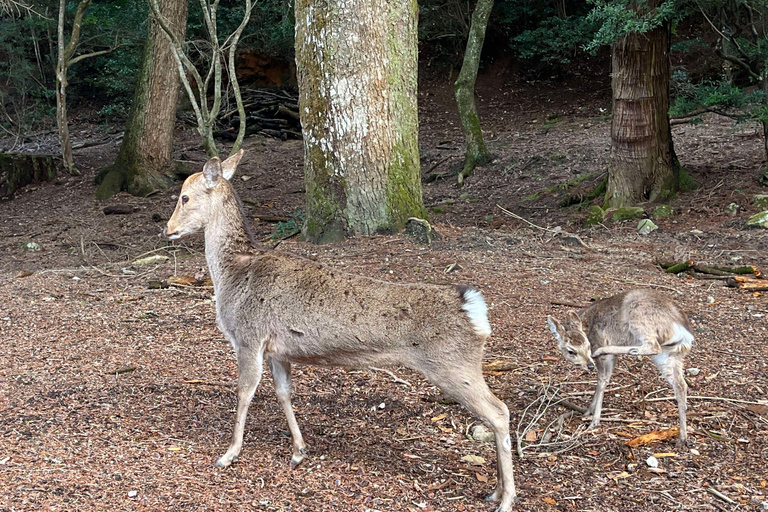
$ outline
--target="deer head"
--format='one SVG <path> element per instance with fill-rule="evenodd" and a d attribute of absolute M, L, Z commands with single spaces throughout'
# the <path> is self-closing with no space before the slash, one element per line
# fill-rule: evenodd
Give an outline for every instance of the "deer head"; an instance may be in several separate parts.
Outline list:
<path fill-rule="evenodd" d="M 591 345 L 583 329 L 582 323 L 577 313 L 573 311 L 568 311 L 565 323 L 561 324 L 558 320 L 550 316 L 547 317 L 550 329 L 554 335 L 558 342 L 558 347 L 565 359 L 571 363 L 578 365 L 583 369 L 589 371 L 594 370 L 594 361 L 591 355 Z"/>
<path fill-rule="evenodd" d="M 213 157 L 204 164 L 203 171 L 189 176 L 183 184 L 175 210 L 163 234 L 173 241 L 185 235 L 194 233 L 204 229 L 224 194 L 224 188 L 229 186 L 228 182 L 232 177 L 244 152 L 242 149 L 222 162 L 218 157 Z"/>

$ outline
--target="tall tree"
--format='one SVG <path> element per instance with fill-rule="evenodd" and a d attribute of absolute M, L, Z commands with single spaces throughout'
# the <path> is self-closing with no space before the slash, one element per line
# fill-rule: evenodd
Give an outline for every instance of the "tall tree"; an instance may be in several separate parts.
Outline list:
<path fill-rule="evenodd" d="M 679 163 L 674 152 L 668 113 L 669 107 L 670 64 L 669 59 L 670 37 L 670 17 L 675 12 L 670 6 L 675 0 L 665 2 L 657 0 L 643 1 L 631 0 L 627 2 L 599 2 L 596 9 L 607 17 L 599 35 L 615 38 L 612 45 L 612 75 L 613 109 L 608 179 L 605 202 L 610 206 L 618 207 L 648 201 L 658 201 L 672 197 L 677 191 L 689 189 L 692 181 Z"/>
<path fill-rule="evenodd" d="M 171 182 L 169 175 L 173 169 L 172 150 L 175 115 L 179 89 L 179 76 L 171 48 L 159 25 L 150 12 L 149 28 L 140 71 L 124 137 L 114 164 L 100 173 L 101 181 L 96 198 L 103 199 L 109 197 L 124 189 L 134 195 L 144 196 L 155 190 L 167 188 Z M 160 0 L 159 5 L 160 10 L 177 37 L 183 40 L 186 30 L 188 2 L 184 0 Z"/>
<path fill-rule="evenodd" d="M 465 178 L 471 175 L 476 165 L 482 165 L 489 160 L 490 155 L 483 138 L 481 126 L 475 103 L 475 87 L 484 40 L 489 17 L 495 0 L 477 0 L 472 16 L 462 67 L 455 85 L 455 96 L 465 136 L 466 144 L 465 156 L 463 166 L 458 176 L 458 186 L 462 185 Z"/>
<path fill-rule="evenodd" d="M 366 235 L 400 229 L 409 217 L 426 217 L 421 188 L 417 134 L 418 127 L 417 94 L 417 2 L 366 0 L 329 0 L 323 3 L 312 0 L 296 0 L 296 55 L 304 142 L 307 209 L 303 234 L 309 240 L 320 243 L 358 234 Z"/>
<path fill-rule="evenodd" d="M 56 82 L 57 121 L 63 164 L 71 175 L 81 175 L 74 163 L 68 124 L 66 92 L 68 84 L 68 71 L 71 66 L 82 60 L 111 52 L 114 48 L 96 51 L 75 56 L 75 52 L 78 47 L 84 14 L 92 0 L 82 0 L 78 3 L 73 22 L 69 41 L 65 45 L 65 36 L 66 0 L 60 0 L 57 29 L 57 58 L 55 70 Z"/>
<path fill-rule="evenodd" d="M 252 0 L 245 0 L 243 19 L 234 32 L 221 44 L 219 40 L 217 20 L 219 1 L 199 0 L 205 26 L 208 33 L 209 53 L 202 56 L 209 61 L 210 66 L 204 80 L 195 64 L 184 52 L 184 40 L 176 37 L 171 27 L 160 11 L 159 0 L 148 0 L 151 9 L 169 41 L 181 80 L 196 117 L 203 147 L 209 157 L 218 156 L 218 149 L 214 139 L 214 128 L 219 115 L 221 104 L 222 63 L 225 51 L 228 50 L 229 82 L 235 97 L 240 121 L 238 134 L 230 154 L 234 155 L 240 149 L 246 131 L 245 112 L 235 68 L 235 57 L 238 41 L 249 20 L 252 8 Z M 208 104 L 210 85 L 213 85 L 213 105 Z M 187 74 L 192 77 L 197 90 L 193 89 Z"/>

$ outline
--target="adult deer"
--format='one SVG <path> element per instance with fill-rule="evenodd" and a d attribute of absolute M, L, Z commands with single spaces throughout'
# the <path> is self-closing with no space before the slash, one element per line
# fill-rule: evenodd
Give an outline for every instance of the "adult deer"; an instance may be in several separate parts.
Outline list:
<path fill-rule="evenodd" d="M 245 221 L 239 199 L 229 182 L 242 156 L 242 150 L 223 162 L 214 157 L 205 164 L 202 172 L 190 176 L 183 185 L 178 202 L 164 234 L 171 240 L 202 230 L 205 235 L 205 255 L 216 293 L 217 324 L 236 352 L 238 369 L 237 408 L 233 437 L 228 450 L 216 461 L 216 466 L 228 467 L 241 452 L 244 427 L 249 405 L 261 378 L 264 358 L 268 361 L 275 383 L 277 397 L 287 418 L 293 445 L 292 465 L 298 465 L 306 457 L 306 448 L 290 402 L 292 363 L 365 367 L 375 365 L 402 365 L 418 371 L 489 425 L 495 435 L 498 475 L 496 490 L 486 499 L 500 502 L 497 511 L 508 512 L 515 498 L 508 407 L 491 393 L 482 375 L 483 345 L 491 331 L 485 303 L 480 292 L 469 287 L 416 284 L 396 284 L 341 272 L 303 258 L 266 249 L 255 244 Z"/>

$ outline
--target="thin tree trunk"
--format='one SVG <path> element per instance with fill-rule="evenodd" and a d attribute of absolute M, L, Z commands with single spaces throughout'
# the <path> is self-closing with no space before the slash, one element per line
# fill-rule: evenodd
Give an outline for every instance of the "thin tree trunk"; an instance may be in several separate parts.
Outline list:
<path fill-rule="evenodd" d="M 74 164 L 68 124 L 66 94 L 66 90 L 68 83 L 67 77 L 69 65 L 78 43 L 84 12 L 91 3 L 91 0 L 81 0 L 78 5 L 73 23 L 72 31 L 69 43 L 65 45 L 64 35 L 66 8 L 66 0 L 60 0 L 57 31 L 57 59 L 55 71 L 56 79 L 57 121 L 63 164 L 66 170 L 72 175 L 81 175 Z"/>
<path fill-rule="evenodd" d="M 688 189 L 693 182 L 681 167 L 674 153 L 668 115 L 670 74 L 669 53 L 669 27 L 661 27 L 642 34 L 632 34 L 614 43 L 612 50 L 613 115 L 611 129 L 611 149 L 606 200 L 607 205 L 616 207 L 670 198 L 679 190 Z"/>
<path fill-rule="evenodd" d="M 305 176 L 307 208 L 303 234 L 309 240 L 320 243 L 358 234 L 367 235 L 400 229 L 410 217 L 426 217 L 422 200 L 417 137 L 417 2 L 382 2 L 378 0 L 331 0 L 321 3 L 311 0 L 296 0 L 296 54 L 305 155 Z"/>
<path fill-rule="evenodd" d="M 101 181 L 96 198 L 104 199 L 124 189 L 134 195 L 143 196 L 159 189 L 167 188 L 172 181 L 170 175 L 175 167 L 172 157 L 173 134 L 179 87 L 179 75 L 170 45 L 157 22 L 150 14 L 148 33 L 135 93 L 122 143 L 114 164 L 100 173 Z M 160 10 L 179 39 L 183 40 L 186 28 L 188 2 L 184 0 L 160 0 Z"/>
<path fill-rule="evenodd" d="M 454 85 L 456 101 L 466 140 L 466 149 L 463 167 L 458 176 L 458 185 L 462 186 L 465 178 L 471 175 L 476 165 L 482 165 L 490 159 L 490 155 L 483 138 L 481 126 L 475 103 L 475 87 L 487 24 L 494 2 L 493 0 L 478 0 L 472 15 L 471 23 L 462 67 L 457 80 Z"/>

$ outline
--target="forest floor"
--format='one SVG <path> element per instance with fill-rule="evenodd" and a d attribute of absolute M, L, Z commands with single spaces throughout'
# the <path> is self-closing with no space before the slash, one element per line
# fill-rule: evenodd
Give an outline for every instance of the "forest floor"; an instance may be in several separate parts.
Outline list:
<path fill-rule="evenodd" d="M 743 231 L 744 220 L 756 211 L 751 196 L 765 192 L 755 180 L 764 162 L 758 128 L 708 116 L 703 124 L 672 127 L 677 155 L 701 186 L 670 201 L 675 213 L 648 236 L 637 235 L 637 220 L 582 228 L 587 205 L 557 207 L 564 194 L 595 187 L 606 167 L 609 145 L 609 84 L 527 82 L 499 78 L 482 80 L 479 107 L 494 158 L 457 190 L 450 178 L 424 184 L 424 198 L 442 240 L 424 248 L 401 235 L 356 238 L 321 247 L 286 238 L 276 250 L 309 257 L 345 271 L 401 282 L 468 283 L 484 293 L 493 330 L 486 352 L 487 363 L 506 362 L 485 374 L 491 388 L 511 409 L 511 429 L 521 435 L 523 457 L 514 456 L 520 510 L 621 511 L 768 509 L 768 330 L 768 296 L 726 287 L 723 281 L 667 275 L 656 262 L 689 259 L 709 265 L 754 265 L 768 272 L 768 240 L 764 231 Z M 0 511 L 56 510 L 485 511 L 494 508 L 481 500 L 496 484 L 493 444 L 475 442 L 466 434 L 477 420 L 412 371 L 295 367 L 293 403 L 311 456 L 292 470 L 287 427 L 267 373 L 249 410 L 243 454 L 229 469 L 212 466 L 228 445 L 234 419 L 236 366 L 234 354 L 216 327 L 212 287 L 194 285 L 153 288 L 162 279 L 191 283 L 207 274 L 201 236 L 171 244 L 159 235 L 174 208 L 180 185 L 144 199 L 121 194 L 102 203 L 95 200 L 94 174 L 115 158 L 118 128 L 75 122 L 73 141 L 102 143 L 74 150 L 83 175 L 26 187 L 0 209 Z M 557 303 L 583 304 L 634 287 L 656 287 L 678 302 L 694 321 L 697 343 L 688 358 L 690 448 L 676 449 L 674 439 L 629 449 L 627 439 L 678 425 L 673 395 L 648 358 L 622 357 L 605 398 L 602 427 L 586 433 L 586 421 L 542 400 L 555 393 L 585 407 L 595 386 L 596 377 L 564 362 L 546 325 L 546 315 L 563 316 L 568 308 Z M 254 136 L 245 141 L 246 153 L 234 181 L 259 240 L 269 242 L 276 226 L 256 216 L 287 217 L 303 209 L 302 144 Z M 424 172 L 449 173 L 461 164 L 462 136 L 449 84 L 424 84 L 420 93 L 422 165 Z M 176 157 L 199 170 L 204 160 L 194 129 L 179 128 Z M 25 142 L 22 151 L 56 152 L 50 133 Z M 558 227 L 579 235 L 586 245 L 572 245 L 551 229 Z M 132 206 L 131 215 L 104 215 L 104 207 Z M 565 191 L 553 187 L 595 173 L 588 180 Z M 142 267 L 132 262 L 155 254 L 166 259 Z M 505 215 L 498 205 L 526 219 L 539 228 Z M 655 453 L 660 467 L 650 468 L 645 460 Z M 40 245 L 38 253 L 24 250 L 29 241 Z M 740 206 L 735 214 L 725 213 L 730 202 Z"/>

